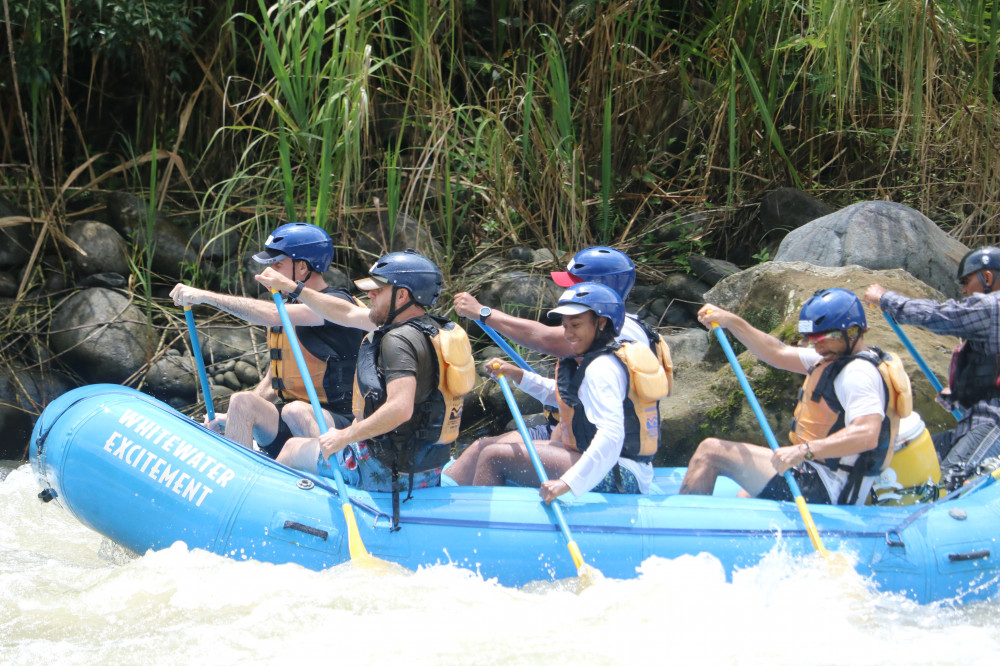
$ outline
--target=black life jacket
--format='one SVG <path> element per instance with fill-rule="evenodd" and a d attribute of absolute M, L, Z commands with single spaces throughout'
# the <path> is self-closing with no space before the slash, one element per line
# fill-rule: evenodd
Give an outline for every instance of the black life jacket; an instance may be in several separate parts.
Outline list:
<path fill-rule="evenodd" d="M 385 377 L 379 363 L 381 342 L 387 332 L 402 326 L 411 326 L 424 334 L 429 355 L 436 359 L 434 389 L 427 399 L 415 405 L 411 419 L 394 431 L 376 437 L 369 447 L 374 457 L 395 472 L 412 474 L 440 468 L 450 458 L 450 444 L 457 438 L 462 410 L 462 396 L 473 388 L 475 380 L 475 367 L 469 342 L 464 330 L 446 318 L 426 314 L 421 316 L 383 327 L 367 335 L 362 342 L 358 355 L 354 394 L 354 413 L 357 420 L 367 418 L 386 401 Z"/>
<path fill-rule="evenodd" d="M 1000 356 L 990 354 L 973 349 L 973 347 L 966 341 L 955 347 L 952 357 L 949 375 L 949 384 L 951 397 L 964 408 L 968 409 L 978 402 L 1000 396 Z"/>
<path fill-rule="evenodd" d="M 359 346 L 364 335 L 364 331 L 327 321 L 321 326 L 297 326 L 295 329 L 310 376 L 307 380 L 302 378 L 294 358 L 288 338 L 280 326 L 270 328 L 268 337 L 272 388 L 281 400 L 309 400 L 305 382 L 310 381 L 315 389 L 320 403 L 332 412 L 347 415 L 351 414 L 353 377 L 356 365 Z M 355 304 L 359 303 L 346 290 L 328 286 L 323 292 Z"/>

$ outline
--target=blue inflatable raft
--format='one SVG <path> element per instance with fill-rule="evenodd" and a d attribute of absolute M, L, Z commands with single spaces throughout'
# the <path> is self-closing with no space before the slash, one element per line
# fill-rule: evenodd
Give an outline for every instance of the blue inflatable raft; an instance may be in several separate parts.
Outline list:
<path fill-rule="evenodd" d="M 298 564 L 320 570 L 349 560 L 341 501 L 328 479 L 295 471 L 229 441 L 151 397 L 131 389 L 113 385 L 93 385 L 71 391 L 49 404 L 37 422 L 30 446 L 31 464 L 42 489 L 40 499 L 57 501 L 84 524 L 137 553 L 166 548 L 177 541 L 227 557 Z M 573 577 L 577 572 L 562 538 L 534 489 L 445 487 L 419 490 L 401 506 L 401 529 L 392 532 L 390 495 L 349 490 L 364 546 L 375 556 L 411 569 L 443 562 L 468 568 L 506 585 Z M 669 558 L 706 552 L 719 559 L 728 573 L 755 565 L 778 544 L 790 554 L 809 554 L 813 550 L 794 503 L 735 498 L 731 486 L 708 497 L 676 495 L 684 469 L 659 469 L 656 481 L 661 493 L 642 496 L 588 494 L 563 504 L 564 514 L 586 561 L 611 578 L 636 577 L 638 565 L 651 556 Z M 925 505 L 847 507 L 810 505 L 826 548 L 850 553 L 857 569 L 884 590 L 900 592 L 920 602 L 948 599 L 963 601 L 994 598 L 999 588 L 1000 483 L 986 475 L 952 498 Z"/>

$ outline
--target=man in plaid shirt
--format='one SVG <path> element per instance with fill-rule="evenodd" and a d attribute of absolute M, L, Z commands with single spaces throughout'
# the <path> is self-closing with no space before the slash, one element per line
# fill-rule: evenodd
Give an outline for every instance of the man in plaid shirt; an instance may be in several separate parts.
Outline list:
<path fill-rule="evenodd" d="M 955 429 L 936 434 L 933 439 L 944 470 L 956 470 L 968 474 L 987 457 L 1000 456 L 1000 324 L 1000 289 L 995 290 L 1000 272 L 1000 247 L 983 247 L 966 254 L 960 262 L 957 276 L 964 299 L 941 302 L 924 299 L 910 299 L 874 283 L 867 290 L 864 299 L 892 316 L 898 323 L 916 325 L 938 334 L 958 336 L 965 341 L 954 352 L 948 387 L 937 398 L 949 411 L 956 406 L 965 412 Z"/>

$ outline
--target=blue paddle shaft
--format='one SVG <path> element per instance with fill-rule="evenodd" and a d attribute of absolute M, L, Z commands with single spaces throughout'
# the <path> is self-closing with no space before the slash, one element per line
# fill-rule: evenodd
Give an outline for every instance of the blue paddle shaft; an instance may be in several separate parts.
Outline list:
<path fill-rule="evenodd" d="M 736 375 L 739 382 L 763 432 L 768 444 L 772 450 L 777 451 L 779 447 L 770 426 L 742 368 L 722 327 L 716 325 L 712 327 L 719 342 Z M 801 491 L 793 474 L 790 469 L 785 471 L 783 475 L 794 498 L 802 497 Z"/>
<path fill-rule="evenodd" d="M 280 292 L 272 289 L 272 296 L 277 308 L 280 319 L 308 395 L 320 433 L 325 434 L 328 429 L 307 365 L 302 353 L 295 329 L 290 320 Z M 339 462 L 334 455 L 329 458 L 339 494 L 343 502 L 349 501 Z"/>
<path fill-rule="evenodd" d="M 523 419 L 506 378 L 502 375 L 497 375 L 497 380 L 510 409 L 519 433 L 522 438 L 541 484 L 546 482 L 548 478 Z M 572 543 L 574 541 L 559 505 L 555 500 L 546 505 L 554 516 L 561 532 L 568 543 Z"/>
<path fill-rule="evenodd" d="M 486 334 L 514 361 L 517 366 L 528 372 L 533 372 L 532 368 L 526 362 L 506 341 L 503 337 L 487 324 L 476 320 L 479 325 Z"/>
<path fill-rule="evenodd" d="M 203 356 L 192 310 L 188 307 L 184 307 L 184 311 L 193 353 L 205 403 L 207 416 L 210 421 L 215 419 L 215 412 Z"/>
<path fill-rule="evenodd" d="M 938 393 L 942 393 L 943 387 L 941 383 L 917 350 L 909 338 L 894 319 L 891 314 L 883 311 L 883 316 L 891 327 L 933 387 Z M 950 411 L 957 420 L 962 420 L 963 413 L 959 408 L 955 408 Z"/>

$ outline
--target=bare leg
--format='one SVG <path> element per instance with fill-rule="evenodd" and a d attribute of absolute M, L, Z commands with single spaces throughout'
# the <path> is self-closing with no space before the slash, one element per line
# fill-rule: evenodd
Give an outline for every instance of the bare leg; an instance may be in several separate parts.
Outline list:
<path fill-rule="evenodd" d="M 293 468 L 311 472 L 317 472 L 317 463 L 320 451 L 318 438 L 294 437 L 289 438 L 276 457 L 276 461 Z"/>
<path fill-rule="evenodd" d="M 274 404 L 252 392 L 240 392 L 233 394 L 230 399 L 227 415 L 225 436 L 231 440 L 249 448 L 255 438 L 259 442 L 271 443 L 276 435 L 278 430 L 279 416 L 277 408 Z"/>
<path fill-rule="evenodd" d="M 454 480 L 459 485 L 473 485 L 476 467 L 481 453 L 488 447 L 497 443 L 505 443 L 509 444 L 522 441 L 518 431 L 510 431 L 497 436 L 481 438 L 475 441 L 461 453 L 458 459 L 444 473 Z"/>
<path fill-rule="evenodd" d="M 477 462 L 473 485 L 482 486 L 499 486 L 511 481 L 520 486 L 531 487 L 539 487 L 539 480 L 523 442 L 489 446 L 481 452 Z M 558 478 L 580 458 L 581 454 L 561 446 L 551 446 L 540 442 L 536 449 L 548 478 Z"/>
<path fill-rule="evenodd" d="M 282 408 L 281 418 L 288 426 L 293 435 L 297 437 L 318 437 L 320 433 L 312 407 L 308 402 L 296 401 L 287 404 Z M 325 408 L 322 412 L 328 429 L 334 427 L 333 419 L 330 413 Z"/>
<path fill-rule="evenodd" d="M 315 472 L 319 453 L 318 437 L 320 433 L 311 404 L 301 401 L 295 401 L 284 406 L 281 412 L 281 416 L 294 436 L 288 439 L 277 456 L 277 461 L 290 467 L 306 471 Z M 328 428 L 333 429 L 334 423 L 331 414 L 323 409 L 323 415 Z"/>
<path fill-rule="evenodd" d="M 769 448 L 746 443 L 709 438 L 700 443 L 690 461 L 687 472 L 681 486 L 680 494 L 712 495 L 718 475 L 726 476 L 736 481 L 752 496 L 756 496 L 777 473 L 771 461 L 772 452 Z"/>

